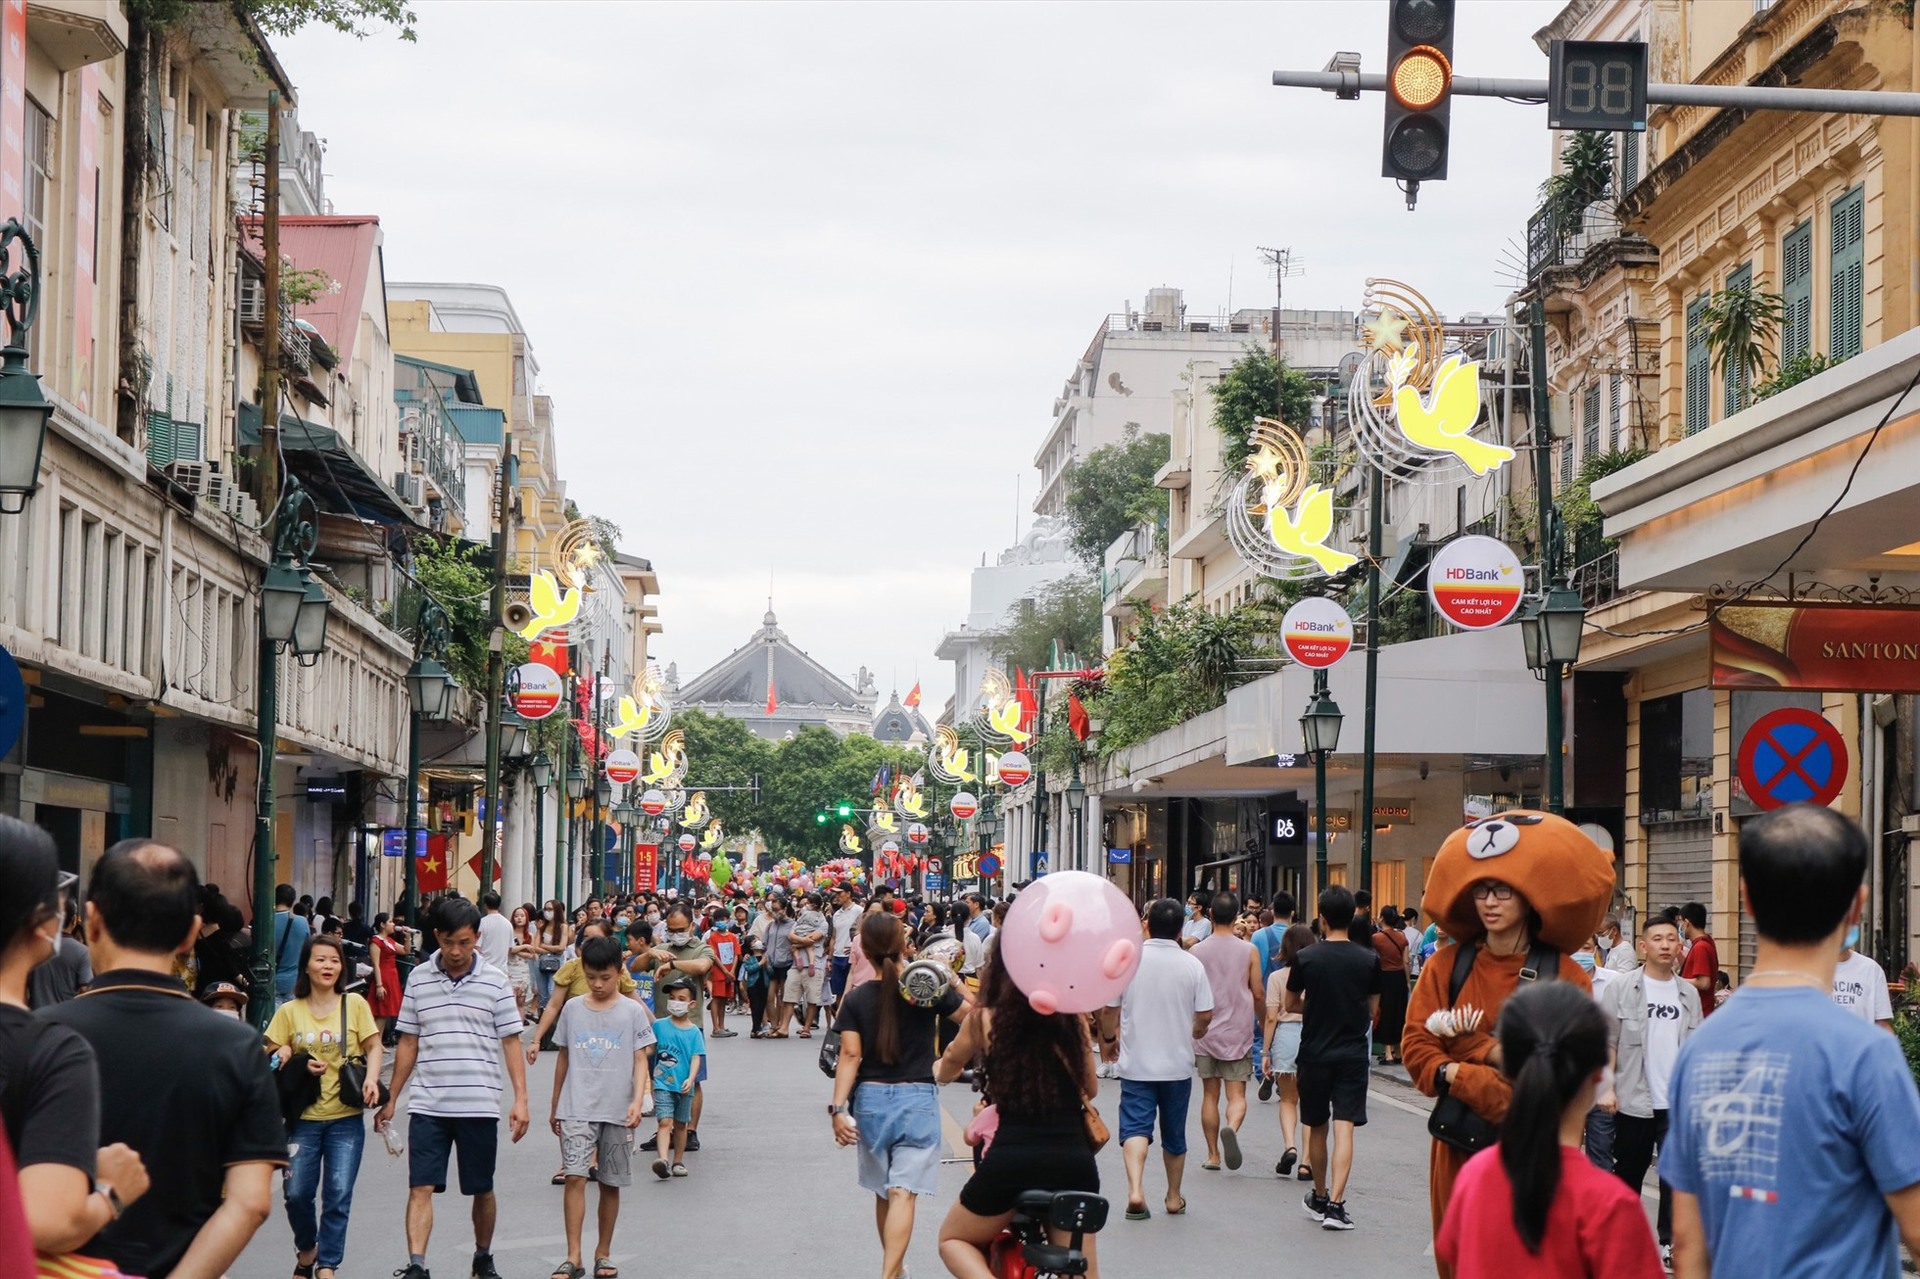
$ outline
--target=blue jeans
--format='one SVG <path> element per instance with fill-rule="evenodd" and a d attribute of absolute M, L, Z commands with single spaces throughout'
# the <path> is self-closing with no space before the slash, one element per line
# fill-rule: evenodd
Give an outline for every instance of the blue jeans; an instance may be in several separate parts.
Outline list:
<path fill-rule="evenodd" d="M 551 999 L 554 985 L 554 974 L 541 970 L 537 957 L 531 965 L 533 983 L 538 1003 L 543 1009 Z"/>
<path fill-rule="evenodd" d="M 353 1193 L 365 1141 L 364 1116 L 357 1114 L 337 1120 L 300 1120 L 294 1127 L 290 1143 L 292 1153 L 285 1186 L 285 1204 L 296 1248 L 300 1252 L 317 1249 L 315 1268 L 337 1269 L 342 1265 Z M 321 1212 L 316 1223 L 315 1200 L 325 1176 Z"/>

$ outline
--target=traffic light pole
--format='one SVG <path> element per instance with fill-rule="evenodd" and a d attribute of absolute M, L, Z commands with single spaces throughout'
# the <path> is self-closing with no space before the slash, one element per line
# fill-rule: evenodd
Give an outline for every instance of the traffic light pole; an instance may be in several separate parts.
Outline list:
<path fill-rule="evenodd" d="M 1806 88 L 1649 83 L 1645 100 L 1652 105 L 1701 106 L 1750 110 L 1774 110 L 1879 116 L 1920 117 L 1920 93 Z M 1313 88 L 1335 93 L 1341 99 L 1356 100 L 1362 92 L 1385 92 L 1387 76 L 1353 70 L 1315 71 L 1274 71 L 1271 79 L 1276 87 Z M 1545 105 L 1550 84 L 1546 80 L 1455 76 L 1449 83 L 1449 94 L 1534 100 L 1526 105 Z"/>

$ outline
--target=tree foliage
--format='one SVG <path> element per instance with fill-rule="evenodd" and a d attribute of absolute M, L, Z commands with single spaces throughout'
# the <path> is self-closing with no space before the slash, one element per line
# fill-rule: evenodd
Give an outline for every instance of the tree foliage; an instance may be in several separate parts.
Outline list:
<path fill-rule="evenodd" d="M 1071 653 L 1083 662 L 1094 662 L 1102 651 L 1100 587 L 1095 573 L 1082 571 L 1045 586 L 1034 599 L 1017 603 L 1007 614 L 1000 629 L 991 634 L 990 641 L 997 656 L 1009 666 L 1031 671 L 1051 668 L 1056 644 L 1063 660 Z"/>
<path fill-rule="evenodd" d="M 461 686 L 473 690 L 485 689 L 491 623 L 488 610 L 491 581 L 490 566 L 485 549 L 458 539 L 422 536 L 412 546 L 411 584 L 402 590 L 395 616 L 402 629 L 417 635 L 423 593 L 438 603 L 446 617 L 449 644 L 444 662 Z"/>
<path fill-rule="evenodd" d="M 1106 718 L 1100 749 L 1104 756 L 1135 744 L 1223 704 L 1229 689 L 1257 674 L 1242 667 L 1243 659 L 1257 654 L 1272 637 L 1277 622 L 1271 603 L 1253 602 L 1217 615 L 1188 599 L 1145 614 L 1128 645 L 1107 657 L 1105 687 L 1096 704 Z"/>
<path fill-rule="evenodd" d="M 1751 401 L 1754 383 L 1764 380 L 1785 312 L 1784 295 L 1763 290 L 1757 284 L 1714 292 L 1701 316 L 1702 334 L 1724 381 L 1738 385 L 1741 408 Z"/>
<path fill-rule="evenodd" d="M 288 36 L 316 23 L 363 40 L 380 27 L 393 27 L 401 40 L 417 42 L 417 16 L 405 0 L 227 0 L 235 14 L 250 19 L 269 35 Z M 205 0 L 128 0 L 129 14 L 150 26 L 163 29 L 181 22 L 189 12 L 203 4 Z"/>
<path fill-rule="evenodd" d="M 1095 449 L 1071 466 L 1066 479 L 1065 508 L 1073 548 L 1083 561 L 1099 567 L 1109 544 L 1143 522 L 1164 528 L 1168 511 L 1168 494 L 1154 486 L 1154 476 L 1170 457 L 1171 439 L 1166 433 L 1141 434 L 1138 422 L 1125 425 L 1121 440 Z"/>
<path fill-rule="evenodd" d="M 1226 476 L 1237 479 L 1251 451 L 1251 434 L 1257 417 L 1275 417 L 1299 431 L 1304 431 L 1310 419 L 1316 389 L 1308 376 L 1286 365 L 1273 354 L 1249 343 L 1245 352 L 1210 389 L 1214 399 L 1214 425 L 1223 435 L 1223 470 Z"/>

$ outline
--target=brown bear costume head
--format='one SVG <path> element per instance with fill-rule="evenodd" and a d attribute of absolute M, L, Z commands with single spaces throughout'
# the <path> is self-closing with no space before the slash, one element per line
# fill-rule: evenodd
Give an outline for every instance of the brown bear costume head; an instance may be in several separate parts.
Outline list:
<path fill-rule="evenodd" d="M 1538 940 L 1569 954 L 1580 948 L 1597 930 L 1612 900 L 1614 887 L 1613 858 L 1565 818 L 1541 812 L 1514 809 L 1474 822 L 1452 833 L 1439 850 L 1425 887 L 1422 908 L 1457 943 L 1480 941 L 1485 932 L 1470 894 L 1474 884 L 1495 879 L 1513 886 L 1541 921 Z"/>

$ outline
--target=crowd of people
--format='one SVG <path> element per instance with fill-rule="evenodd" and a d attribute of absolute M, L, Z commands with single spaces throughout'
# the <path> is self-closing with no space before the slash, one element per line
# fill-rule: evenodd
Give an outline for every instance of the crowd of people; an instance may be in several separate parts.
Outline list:
<path fill-rule="evenodd" d="M 1247 1162 L 1249 1089 L 1278 1102 L 1275 1176 L 1304 1183 L 1310 1223 L 1336 1233 L 1360 1226 L 1347 1202 L 1377 1068 L 1402 1058 L 1413 1087 L 1432 1096 L 1429 1190 L 1439 1275 L 1898 1274 L 1899 1242 L 1920 1243 L 1920 1096 L 1896 1038 L 1885 972 L 1856 949 L 1867 853 L 1859 827 L 1826 809 L 1793 806 L 1743 822 L 1738 841 L 1744 897 L 1758 940 L 1738 990 L 1730 990 L 1705 909 L 1693 902 L 1628 923 L 1614 914 L 1611 862 L 1560 818 L 1510 813 L 1457 830 L 1439 850 L 1419 913 L 1329 885 L 1304 921 L 1286 893 L 1262 902 L 1220 890 L 1144 906 L 1137 966 L 1109 1006 L 1078 1014 L 1027 997 L 1001 954 L 1009 903 L 973 895 L 945 904 L 848 883 L 758 897 L 651 893 L 517 906 L 444 894 L 418 929 L 281 888 L 266 920 L 275 1007 L 262 1032 L 248 1023 L 252 929 L 179 851 L 141 839 L 108 848 L 81 889 L 39 827 L 0 817 L 0 1274 L 17 1244 L 101 1276 L 223 1275 L 280 1198 L 293 1239 L 296 1279 L 334 1279 L 342 1267 L 368 1128 L 408 1166 L 403 1279 L 425 1279 L 436 1203 L 452 1167 L 470 1207 L 474 1279 L 498 1279 L 492 1252 L 501 1132 L 518 1144 L 531 1127 L 530 1064 L 555 1054 L 547 1111 L 566 1246 L 552 1279 L 618 1279 L 613 1242 L 636 1162 L 662 1183 L 695 1175 L 711 1041 L 723 1038 L 821 1037 L 832 1140 L 858 1149 L 857 1183 L 872 1200 L 882 1279 L 904 1276 L 918 1199 L 936 1193 L 945 1141 L 939 1087 L 971 1086 L 973 1165 L 939 1228 L 939 1257 L 961 1279 L 993 1279 L 987 1256 L 1027 1191 L 1099 1193 L 1100 1080 L 1115 1078 L 1126 1221 L 1186 1213 L 1189 1115 L 1198 1078 L 1203 1173 Z M 1640 1192 L 1657 1159 L 1658 1208 L 1650 1223 Z M 1159 1141 L 1162 1187 L 1149 1200 L 1149 1151 Z M 587 1183 L 597 1187 L 595 1231 L 586 1231 Z M 1100 1272 L 1092 1235 L 1085 1237 L 1086 1274 Z"/>

